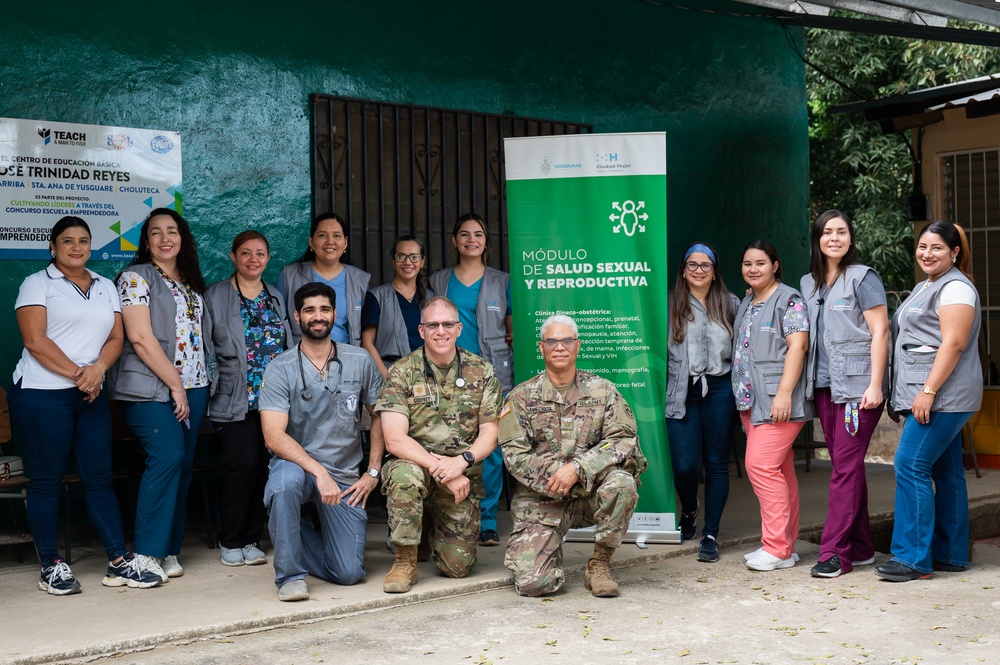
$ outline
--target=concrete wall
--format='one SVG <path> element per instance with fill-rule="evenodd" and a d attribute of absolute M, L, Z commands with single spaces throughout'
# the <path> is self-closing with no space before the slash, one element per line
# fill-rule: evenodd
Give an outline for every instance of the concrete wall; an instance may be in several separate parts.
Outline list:
<path fill-rule="evenodd" d="M 228 247 L 237 231 L 257 226 L 273 240 L 268 279 L 304 248 L 310 213 L 309 93 L 316 92 L 398 102 L 561 119 L 593 124 L 598 132 L 666 130 L 668 138 L 670 243 L 674 249 L 704 237 L 719 246 L 732 289 L 742 291 L 737 253 L 749 239 L 766 236 L 778 245 L 790 275 L 803 274 L 807 263 L 805 211 L 808 197 L 807 126 L 803 67 L 779 26 L 771 20 L 682 10 L 631 0 L 471 3 L 448 0 L 430 4 L 391 0 L 375 3 L 305 0 L 293 3 L 208 3 L 184 0 L 156 6 L 115 1 L 93 5 L 65 0 L 45 0 L 34 3 L 9 3 L 4 9 L 0 72 L 0 116 L 177 130 L 183 135 L 185 212 L 199 241 L 203 267 L 209 282 L 229 274 Z M 0 377 L 9 377 L 21 349 L 11 306 L 22 277 L 43 267 L 39 262 L 0 261 Z M 754 11 L 749 6 L 711 0 L 699 4 L 708 9 Z M 121 265 L 94 262 L 92 268 L 112 276 Z M 792 30 L 791 39 L 802 49 L 802 33 Z"/>

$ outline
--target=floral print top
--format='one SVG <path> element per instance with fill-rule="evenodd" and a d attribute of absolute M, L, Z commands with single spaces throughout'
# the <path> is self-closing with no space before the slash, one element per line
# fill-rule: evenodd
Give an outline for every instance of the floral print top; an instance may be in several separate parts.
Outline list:
<path fill-rule="evenodd" d="M 750 363 L 749 348 L 753 334 L 753 327 L 757 317 L 763 308 L 764 303 L 749 306 L 736 330 L 732 367 L 732 383 L 737 409 L 741 411 L 751 410 L 753 400 L 753 388 L 749 371 Z M 798 295 L 792 295 L 781 322 L 781 336 L 785 337 L 796 332 L 805 332 L 809 330 L 808 313 L 804 299 Z"/>
<path fill-rule="evenodd" d="M 254 300 L 243 299 L 240 309 L 244 326 L 247 355 L 247 380 L 248 408 L 252 411 L 258 409 L 258 402 L 265 368 L 272 359 L 285 350 L 286 336 L 282 320 L 276 307 L 271 306 L 270 301 L 271 296 L 265 287 Z"/>
<path fill-rule="evenodd" d="M 202 321 L 204 310 L 204 302 L 201 296 L 186 285 L 161 275 L 164 282 L 170 291 L 176 304 L 176 332 L 173 363 L 180 376 L 185 389 L 208 387 L 209 381 L 203 340 Z M 146 280 L 137 273 L 126 270 L 121 274 L 118 284 L 122 310 L 129 306 L 142 305 L 149 306 L 150 287 Z"/>

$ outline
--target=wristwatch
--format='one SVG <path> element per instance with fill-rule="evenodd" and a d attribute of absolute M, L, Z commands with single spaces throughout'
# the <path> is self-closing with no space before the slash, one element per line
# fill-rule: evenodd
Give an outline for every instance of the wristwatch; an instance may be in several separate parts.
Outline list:
<path fill-rule="evenodd" d="M 579 477 L 582 477 L 582 468 L 579 462 L 575 460 L 574 459 L 573 464 L 575 471 Z"/>
<path fill-rule="evenodd" d="M 929 386 L 925 385 L 922 388 L 922 393 L 924 394 L 933 396 L 936 395 L 936 391 L 931 389 Z"/>
<path fill-rule="evenodd" d="M 468 451 L 461 453 L 461 456 L 466 463 L 467 467 L 471 467 L 476 461 L 476 458 L 474 454 Z"/>
<path fill-rule="evenodd" d="M 373 468 L 369 468 L 366 473 L 370 476 L 376 479 L 380 478 L 380 471 L 377 469 Z"/>

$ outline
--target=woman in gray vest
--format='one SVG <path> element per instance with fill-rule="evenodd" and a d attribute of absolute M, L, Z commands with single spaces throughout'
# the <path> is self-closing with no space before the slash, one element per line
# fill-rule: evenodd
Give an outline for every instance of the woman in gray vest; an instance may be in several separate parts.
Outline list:
<path fill-rule="evenodd" d="M 748 244 L 743 254 L 742 273 L 751 290 L 742 302 L 736 316 L 736 330 L 733 349 L 732 387 L 747 439 L 746 470 L 759 502 L 762 522 L 762 547 L 745 555 L 746 565 L 753 570 L 768 571 L 795 566 L 798 556 L 794 549 L 799 527 L 799 495 L 794 466 L 793 442 L 807 420 L 813 418 L 813 405 L 806 397 L 805 361 L 808 349 L 810 324 L 805 303 L 799 291 L 780 282 L 781 268 L 775 247 L 765 240 L 756 240 Z"/>
<path fill-rule="evenodd" d="M 895 512 L 890 561 L 876 567 L 877 575 L 894 583 L 931 577 L 933 571 L 964 571 L 969 563 L 969 523 L 967 491 L 962 460 L 961 430 L 972 414 L 981 408 L 983 381 L 977 343 L 981 319 L 979 295 L 971 280 L 970 257 L 964 231 L 948 221 L 937 221 L 924 228 L 917 241 L 916 260 L 928 279 L 917 284 L 893 317 L 893 377 L 890 414 L 906 416 L 894 461 L 896 477 Z"/>
<path fill-rule="evenodd" d="M 200 426 L 206 412 L 216 370 L 212 339 L 211 321 L 202 297 L 206 287 L 199 267 L 196 243 L 186 220 L 173 209 L 153 209 L 141 227 L 139 245 L 131 265 L 117 278 L 125 335 L 122 354 L 109 375 L 109 395 L 122 403 L 123 417 L 147 453 L 136 509 L 135 550 L 146 566 L 161 576 L 163 583 L 184 573 L 177 559 L 183 542 L 186 520 L 186 502 Z"/>
<path fill-rule="evenodd" d="M 391 282 L 367 291 L 361 316 L 361 345 L 370 355 L 385 381 L 390 366 L 397 360 L 424 345 L 419 332 L 420 311 L 428 296 L 423 270 L 425 257 L 423 244 L 414 235 L 402 235 L 396 241 L 389 252 L 396 274 Z"/>
<path fill-rule="evenodd" d="M 493 365 L 497 377 L 505 394 L 513 388 L 512 327 L 509 274 L 487 266 L 490 249 L 490 238 L 485 221 L 477 214 L 471 213 L 459 217 L 453 227 L 452 242 L 457 263 L 455 267 L 436 271 L 430 278 L 431 287 L 435 295 L 446 296 L 456 305 L 463 328 L 457 342 L 458 346 L 482 357 Z M 485 546 L 496 546 L 500 544 L 497 531 L 496 514 L 503 483 L 503 468 L 502 455 L 498 447 L 483 463 L 483 477 L 486 495 L 481 504 L 481 529 L 479 543 Z"/>
<path fill-rule="evenodd" d="M 883 410 L 883 381 L 887 377 L 888 345 L 888 323 L 886 297 L 880 277 L 872 268 L 857 263 L 854 228 L 849 219 L 840 211 L 830 210 L 820 215 L 813 224 L 811 238 L 812 249 L 810 273 L 801 278 L 800 288 L 808 303 L 810 323 L 810 350 L 807 375 L 832 464 L 827 516 L 820 543 L 819 561 L 810 571 L 813 577 L 834 578 L 851 571 L 854 566 L 874 564 L 874 551 L 869 522 L 864 457 Z"/>
<path fill-rule="evenodd" d="M 312 220 L 307 249 L 297 262 L 285 266 L 278 277 L 276 285 L 286 303 L 303 284 L 314 282 L 324 283 L 333 288 L 336 295 L 336 319 L 330 335 L 335 342 L 361 346 L 361 312 L 365 295 L 370 283 L 371 274 L 341 261 L 348 247 L 347 229 L 344 220 L 335 213 L 322 213 Z M 301 329 L 293 316 L 289 320 L 293 337 L 292 344 L 297 344 L 301 338 Z"/>
<path fill-rule="evenodd" d="M 259 231 L 249 230 L 237 235 L 232 244 L 230 258 L 234 266 L 233 276 L 209 286 L 205 295 L 206 305 L 213 321 L 213 340 L 219 367 L 218 387 L 210 402 L 210 417 L 215 431 L 225 450 L 227 466 L 223 479 L 219 535 L 222 565 L 232 566 L 264 564 L 267 560 L 259 545 L 266 519 L 263 501 L 270 454 L 265 445 L 257 406 L 265 368 L 271 360 L 286 349 L 291 336 L 285 303 L 275 286 L 265 283 L 262 278 L 270 257 L 268 240 Z"/>
<path fill-rule="evenodd" d="M 698 493 L 701 469 L 705 467 L 705 517 L 698 561 L 715 562 L 720 558 L 717 541 L 721 519 L 729 493 L 729 459 L 736 413 L 731 393 L 731 366 L 734 317 L 740 300 L 726 288 L 715 250 L 705 243 L 696 243 L 686 249 L 679 267 L 677 280 L 669 298 L 668 371 L 666 398 L 666 420 L 675 486 L 681 505 L 680 529 L 682 540 L 693 539 L 697 533 Z"/>

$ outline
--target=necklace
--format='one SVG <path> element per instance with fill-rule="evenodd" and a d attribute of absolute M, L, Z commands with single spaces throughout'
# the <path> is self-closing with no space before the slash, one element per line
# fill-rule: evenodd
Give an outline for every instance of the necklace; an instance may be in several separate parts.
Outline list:
<path fill-rule="evenodd" d="M 320 380 L 323 380 L 330 361 L 335 351 L 335 347 L 331 340 L 331 347 L 328 353 L 325 361 L 321 367 L 317 365 L 313 361 L 307 354 L 304 354 L 314 368 L 318 371 Z"/>

